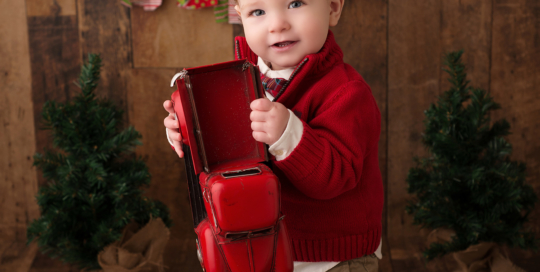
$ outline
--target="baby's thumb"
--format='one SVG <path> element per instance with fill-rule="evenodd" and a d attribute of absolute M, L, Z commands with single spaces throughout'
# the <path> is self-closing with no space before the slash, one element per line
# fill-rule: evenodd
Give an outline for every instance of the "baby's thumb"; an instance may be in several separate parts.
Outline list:
<path fill-rule="evenodd" d="M 172 101 L 168 100 L 166 100 L 163 104 L 164 109 L 168 112 L 172 114 L 175 114 L 174 109 Z"/>

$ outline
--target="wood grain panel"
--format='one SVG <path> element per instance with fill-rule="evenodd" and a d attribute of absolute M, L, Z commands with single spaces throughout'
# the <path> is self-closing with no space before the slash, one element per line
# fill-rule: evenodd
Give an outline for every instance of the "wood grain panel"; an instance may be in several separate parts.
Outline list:
<path fill-rule="evenodd" d="M 43 105 L 46 101 L 52 100 L 62 102 L 68 100 L 80 91 L 72 82 L 77 78 L 80 71 L 79 48 L 78 37 L 77 20 L 75 16 L 51 16 L 49 17 L 28 17 L 28 30 L 30 49 L 30 55 L 32 66 L 32 97 L 34 109 L 33 113 L 35 122 L 36 132 L 36 148 L 37 152 L 43 152 L 45 148 L 52 148 L 52 140 L 49 131 L 42 130 L 43 126 L 41 113 Z M 45 181 L 39 174 L 39 184 L 44 185 Z"/>
<path fill-rule="evenodd" d="M 27 272 L 36 254 L 37 248 L 36 243 L 26 246 L 26 229 L 33 219 L 39 217 L 39 210 L 35 198 L 38 189 L 36 172 L 32 165 L 32 157 L 35 152 L 35 141 L 34 118 L 33 114 L 31 74 L 25 1 L 0 1 L 0 57 L 0 108 L 0 230 L 0 271 Z"/>
<path fill-rule="evenodd" d="M 513 147 L 512 159 L 522 161 L 527 164 L 527 182 L 533 186 L 537 195 L 540 196 L 540 143 L 538 135 L 540 135 L 540 69 L 540 16 L 540 3 L 536 1 L 514 0 L 499 0 L 494 2 L 493 21 L 493 39 L 491 81 L 491 93 L 496 101 L 503 107 L 492 115 L 493 121 L 505 117 L 511 124 L 511 134 L 507 138 Z M 538 271 L 540 254 L 531 251 L 513 250 L 511 256 L 512 260 L 527 271 Z M 540 206 L 537 202 L 535 211 L 531 214 L 529 227 L 533 229 L 540 238 Z"/>
<path fill-rule="evenodd" d="M 34 16 L 72 16 L 76 15 L 76 0 L 26 0 L 27 16 L 31 17 Z"/>
<path fill-rule="evenodd" d="M 37 152 L 43 152 L 45 148 L 52 148 L 52 138 L 49 131 L 41 130 L 42 126 L 41 110 L 45 102 L 51 100 L 64 102 L 74 97 L 81 90 L 72 83 L 78 76 L 80 72 L 80 59 L 79 36 L 76 16 L 59 16 L 64 13 L 75 14 L 71 11 L 67 12 L 68 8 L 63 8 L 61 12 L 47 12 L 48 6 L 44 4 L 29 2 L 27 6 L 27 13 L 33 15 L 28 17 L 28 30 L 32 68 L 32 95 L 36 132 L 35 142 Z M 58 260 L 54 260 L 38 252 L 33 260 L 32 265 L 28 271 L 79 271 L 65 264 Z M 55 2 L 62 7 L 69 7 L 67 0 Z M 40 185 L 47 183 L 39 173 L 38 181 Z M 29 7 L 33 4 L 38 4 L 38 6 Z M 53 5 L 49 2 L 43 2 Z"/>
<path fill-rule="evenodd" d="M 427 155 L 421 143 L 421 132 L 423 128 L 423 112 L 436 97 L 439 89 L 440 67 L 440 21 L 441 5 L 440 1 L 422 0 L 407 1 L 399 0 L 389 0 L 388 49 L 388 180 L 387 199 L 388 211 L 388 239 L 394 271 L 429 271 L 421 257 L 421 251 L 424 247 L 425 237 L 418 226 L 412 226 L 412 216 L 405 214 L 405 207 L 408 199 L 406 179 L 409 168 L 414 166 L 413 156 Z M 433 271 L 446 271 L 438 267 Z"/>
<path fill-rule="evenodd" d="M 39 216 L 39 210 L 34 198 L 37 191 L 37 179 L 35 170 L 32 166 L 32 157 L 35 152 L 35 135 L 33 109 L 31 96 L 32 92 L 30 62 L 27 26 L 25 14 L 26 10 L 24 2 L 16 1 L 0 1 L 0 119 L 0 244 L 11 244 L 26 241 L 26 228 L 31 221 Z M 1 253 L 0 258 L 4 258 L 5 254 Z"/>
<path fill-rule="evenodd" d="M 142 141 L 143 145 L 136 149 L 137 154 L 145 158 L 152 177 L 151 185 L 146 194 L 153 199 L 158 199 L 170 208 L 171 217 L 173 221 L 170 238 L 164 253 L 164 265 L 170 267 L 169 271 L 177 271 L 180 267 L 182 271 L 200 271 L 201 269 L 196 253 L 195 234 L 193 228 L 193 221 L 188 196 L 187 184 L 183 160 L 179 158 L 171 148 L 167 140 L 163 120 L 168 115 L 162 105 L 165 100 L 169 99 L 175 88 L 169 87 L 170 80 L 175 73 L 175 69 L 133 69 L 130 73 L 130 78 L 128 86 L 129 91 L 128 108 L 131 122 L 143 137 Z"/>
<path fill-rule="evenodd" d="M 233 60 L 234 58 L 233 43 L 231 39 L 233 35 L 233 26 L 226 23 L 220 24 L 215 23 L 213 9 L 209 8 L 198 10 L 186 10 L 176 7 L 175 1 L 164 1 L 163 6 L 153 12 L 147 12 L 137 8 L 132 9 L 132 16 L 133 46 L 135 67 L 191 67 L 204 65 Z"/>
<path fill-rule="evenodd" d="M 103 66 L 101 70 L 99 86 L 96 90 L 96 95 L 108 98 L 122 110 L 126 110 L 127 80 L 127 75 L 132 66 L 132 59 L 129 9 L 119 3 L 121 1 L 99 0 L 78 0 L 77 4 L 78 12 L 78 22 L 80 42 L 80 52 L 83 59 L 86 59 L 88 53 L 95 53 L 101 55 Z M 123 118 L 128 122 L 126 113 Z"/>
<path fill-rule="evenodd" d="M 33 243 L 27 246 L 25 240 L 8 243 L 4 243 L 0 248 L 0 271 L 19 272 L 28 272 L 32 264 L 38 248 L 37 243 Z"/>
<path fill-rule="evenodd" d="M 387 152 L 387 103 L 387 16 L 388 6 L 385 0 L 372 1 L 362 0 L 359 1 L 345 1 L 342 16 L 337 26 L 332 28 L 334 35 L 344 54 L 344 61 L 354 67 L 364 78 L 370 87 L 375 98 L 381 114 L 381 131 L 379 143 L 379 164 L 383 179 L 385 191 L 387 187 L 387 160 L 386 156 Z M 383 219 L 383 258 L 379 263 L 380 271 L 392 271 L 390 252 L 386 239 L 386 216 L 387 208 L 385 204 Z"/>
<path fill-rule="evenodd" d="M 442 5 L 441 35 L 442 49 L 441 54 L 462 49 L 466 50 L 462 58 L 467 68 L 468 78 L 474 86 L 489 89 L 490 72 L 491 36 L 492 6 L 492 0 L 447 0 L 441 1 Z M 441 92 L 448 90 L 450 86 L 447 73 L 443 72 L 440 78 L 440 88 Z"/>

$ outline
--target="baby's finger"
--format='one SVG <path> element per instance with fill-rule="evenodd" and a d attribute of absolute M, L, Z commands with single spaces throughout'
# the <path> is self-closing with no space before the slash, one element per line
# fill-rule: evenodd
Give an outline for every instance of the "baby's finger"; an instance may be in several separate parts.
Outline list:
<path fill-rule="evenodd" d="M 174 142 L 175 141 L 181 142 L 182 140 L 182 135 L 178 131 L 170 129 L 167 129 L 168 134 L 170 139 Z"/>
<path fill-rule="evenodd" d="M 250 120 L 256 122 L 262 122 L 266 121 L 266 112 L 255 110 L 253 110 L 250 114 Z"/>
<path fill-rule="evenodd" d="M 174 141 L 173 140 L 173 145 L 175 149 L 176 152 L 180 158 L 183 158 L 184 154 L 182 147 L 182 142 Z"/>
<path fill-rule="evenodd" d="M 253 110 L 265 111 L 269 111 L 273 108 L 273 104 L 269 99 L 265 98 L 261 98 L 255 100 L 250 103 L 250 108 Z"/>
<path fill-rule="evenodd" d="M 258 131 L 253 131 L 252 134 L 253 138 L 257 141 L 266 143 L 268 139 L 268 137 L 267 133 Z"/>
<path fill-rule="evenodd" d="M 174 117 L 170 115 L 164 119 L 164 126 L 169 129 L 177 129 L 179 128 L 178 121 L 174 119 Z"/>
<path fill-rule="evenodd" d="M 164 109 L 168 112 L 172 114 L 174 114 L 174 108 L 172 102 L 173 101 L 167 100 L 163 103 L 163 105 Z"/>
<path fill-rule="evenodd" d="M 253 131 L 264 132 L 265 130 L 264 131 L 265 126 L 265 122 L 252 122 L 251 125 L 251 127 Z"/>

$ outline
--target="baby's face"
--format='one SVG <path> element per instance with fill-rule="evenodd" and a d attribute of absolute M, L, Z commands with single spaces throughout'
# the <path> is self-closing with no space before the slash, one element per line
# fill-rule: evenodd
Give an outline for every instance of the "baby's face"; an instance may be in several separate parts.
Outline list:
<path fill-rule="evenodd" d="M 274 71 L 296 66 L 306 55 L 318 52 L 322 47 L 327 37 L 330 21 L 331 4 L 329 0 L 303 0 L 299 1 L 289 0 L 240 0 L 236 8 L 241 17 L 247 42 L 252 50 L 260 57 L 271 64 Z"/>

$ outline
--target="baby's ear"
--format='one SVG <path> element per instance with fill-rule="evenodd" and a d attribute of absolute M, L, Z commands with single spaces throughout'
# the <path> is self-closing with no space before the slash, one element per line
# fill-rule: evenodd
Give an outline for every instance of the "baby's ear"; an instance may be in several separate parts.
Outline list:
<path fill-rule="evenodd" d="M 344 3 L 345 0 L 330 0 L 330 11 L 329 26 L 333 26 L 337 25 L 341 15 Z"/>
<path fill-rule="evenodd" d="M 241 14 L 239 5 L 237 5 L 239 4 L 235 5 L 235 9 L 238 15 L 241 17 Z"/>
<path fill-rule="evenodd" d="M 242 23 L 242 18 L 240 8 L 238 4 L 236 6 L 235 4 L 235 9 L 239 17 L 240 23 Z"/>

